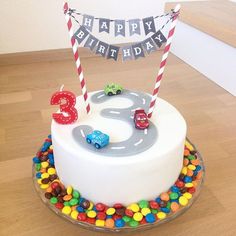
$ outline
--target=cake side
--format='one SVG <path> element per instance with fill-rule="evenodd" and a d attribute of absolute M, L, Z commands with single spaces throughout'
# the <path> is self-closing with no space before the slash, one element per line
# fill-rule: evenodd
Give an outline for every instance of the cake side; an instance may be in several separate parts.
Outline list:
<path fill-rule="evenodd" d="M 55 165 L 59 176 L 62 182 L 65 186 L 72 185 L 75 189 L 79 189 L 82 195 L 86 198 L 96 202 L 102 202 L 106 204 L 111 204 L 120 202 L 126 205 L 144 199 L 151 199 L 157 196 L 162 192 L 167 191 L 169 188 L 177 179 L 182 167 L 184 144 L 186 136 L 186 124 L 183 118 L 180 114 L 173 106 L 161 99 L 157 99 L 157 108 L 150 120 L 157 130 L 157 136 L 154 143 L 148 148 L 141 151 L 136 147 L 139 145 L 128 145 L 132 151 L 137 150 L 136 154 L 125 153 L 123 149 L 119 150 L 121 155 L 115 155 L 107 153 L 104 155 L 100 153 L 100 150 L 86 148 L 77 141 L 73 135 L 73 130 L 80 126 L 89 125 L 95 129 L 102 130 L 110 135 L 111 143 L 117 143 L 124 142 L 133 135 L 133 128 L 134 124 L 132 120 L 107 118 L 100 116 L 104 109 L 131 109 L 137 105 L 134 101 L 128 99 L 126 95 L 113 96 L 107 101 L 102 102 L 98 104 L 91 99 L 93 106 L 93 116 L 87 116 L 79 105 L 83 103 L 81 96 L 77 100 L 79 115 L 79 120 L 75 124 L 67 126 L 61 126 L 52 121 L 52 136 L 54 149 Z M 90 93 L 90 97 L 93 97 L 101 92 Z M 139 94 L 142 96 L 142 93 L 127 91 L 127 93 Z"/>

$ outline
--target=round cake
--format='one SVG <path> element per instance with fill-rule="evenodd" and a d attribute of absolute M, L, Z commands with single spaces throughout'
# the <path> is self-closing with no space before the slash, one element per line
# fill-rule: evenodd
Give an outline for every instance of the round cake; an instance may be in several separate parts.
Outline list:
<path fill-rule="evenodd" d="M 55 166 L 59 179 L 66 187 L 71 185 L 74 189 L 78 189 L 83 197 L 96 203 L 101 202 L 108 205 L 119 203 L 126 205 L 139 201 L 143 199 L 148 200 L 153 199 L 169 189 L 177 180 L 183 166 L 183 158 L 184 146 L 186 138 L 186 124 L 184 119 L 180 113 L 170 104 L 162 99 L 158 98 L 156 104 L 156 108 L 152 116 L 149 121 L 149 127 L 145 129 L 136 129 L 134 121 L 134 116 L 135 110 L 143 109 L 147 112 L 151 97 L 149 94 L 124 90 L 122 94 L 111 96 L 105 95 L 104 91 L 98 91 L 89 94 L 89 98 L 92 109 L 92 115 L 86 114 L 82 96 L 77 97 L 76 108 L 78 111 L 78 120 L 74 123 L 70 125 L 60 125 L 53 120 L 51 127 L 52 140 L 54 156 Z M 93 145 L 86 142 L 86 136 L 95 130 L 98 130 L 108 135 L 110 140 L 109 144 L 102 148 L 96 149 Z"/>

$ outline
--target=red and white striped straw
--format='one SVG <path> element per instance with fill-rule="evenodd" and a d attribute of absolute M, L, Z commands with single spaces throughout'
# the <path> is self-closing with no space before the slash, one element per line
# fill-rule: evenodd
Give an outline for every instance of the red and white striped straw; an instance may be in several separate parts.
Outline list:
<path fill-rule="evenodd" d="M 151 118 L 155 105 L 161 82 L 163 74 L 167 60 L 170 49 L 170 48 L 174 33 L 177 22 L 178 17 L 180 9 L 180 4 L 177 4 L 174 10 L 174 15 L 171 24 L 167 40 L 164 50 L 160 65 L 159 71 L 157 76 L 153 93 L 151 101 L 149 106 L 148 117 Z"/>
<path fill-rule="evenodd" d="M 64 11 L 68 29 L 71 41 L 74 57 L 76 63 L 77 71 L 79 78 L 83 96 L 85 102 L 87 114 L 91 113 L 90 112 L 90 105 L 88 99 L 88 95 L 86 87 L 85 78 L 84 80 L 83 70 L 81 64 L 78 50 L 79 48 L 78 44 L 74 37 L 73 38 L 74 34 L 72 24 L 71 16 L 68 14 L 67 13 L 69 9 L 68 3 L 66 1 L 64 4 Z"/>

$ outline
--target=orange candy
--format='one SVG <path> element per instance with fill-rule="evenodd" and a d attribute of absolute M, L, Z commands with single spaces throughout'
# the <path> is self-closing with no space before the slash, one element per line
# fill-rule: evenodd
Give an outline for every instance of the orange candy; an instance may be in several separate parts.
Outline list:
<path fill-rule="evenodd" d="M 183 162 L 184 166 L 187 166 L 189 164 L 189 160 L 186 158 L 185 157 Z"/>
<path fill-rule="evenodd" d="M 184 156 L 186 156 L 190 155 L 190 151 L 187 149 L 185 149 L 184 152 Z"/>
<path fill-rule="evenodd" d="M 174 212 L 175 212 L 179 210 L 179 204 L 175 202 L 172 202 L 170 208 L 171 206 L 171 210 Z"/>
<path fill-rule="evenodd" d="M 40 172 L 42 173 L 46 173 L 47 172 L 45 168 L 41 168 Z"/>
<path fill-rule="evenodd" d="M 199 171 L 196 177 L 197 180 L 200 180 L 202 177 L 202 171 Z"/>
<path fill-rule="evenodd" d="M 200 164 L 200 163 L 199 159 L 193 159 L 195 160 L 191 160 L 191 163 L 196 166 Z"/>
<path fill-rule="evenodd" d="M 166 201 L 170 200 L 169 199 L 169 197 L 168 193 L 162 193 L 160 196 L 161 200 Z"/>
<path fill-rule="evenodd" d="M 46 190 L 46 192 L 51 193 L 52 192 L 52 188 L 50 187 L 49 186 Z"/>
<path fill-rule="evenodd" d="M 63 198 L 64 201 L 68 201 L 72 199 L 72 195 L 65 195 Z"/>
<path fill-rule="evenodd" d="M 105 224 L 106 227 L 109 228 L 113 228 L 114 226 L 114 220 L 110 218 L 111 219 L 106 219 Z"/>
<path fill-rule="evenodd" d="M 193 176 L 193 171 L 189 169 L 187 171 L 187 176 L 191 176 L 189 177 Z"/>

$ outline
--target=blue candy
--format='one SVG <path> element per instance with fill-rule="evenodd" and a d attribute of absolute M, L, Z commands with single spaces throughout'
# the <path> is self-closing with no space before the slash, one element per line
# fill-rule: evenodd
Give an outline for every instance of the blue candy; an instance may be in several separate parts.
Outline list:
<path fill-rule="evenodd" d="M 125 221 L 122 219 L 119 219 L 115 220 L 115 226 L 119 228 L 126 226 L 125 225 Z"/>
<path fill-rule="evenodd" d="M 40 179 L 42 174 L 39 172 L 36 173 L 36 178 L 39 179 Z"/>
<path fill-rule="evenodd" d="M 108 215 L 107 214 L 106 219 L 111 219 L 112 217 L 112 215 Z"/>
<path fill-rule="evenodd" d="M 192 178 L 189 176 L 185 176 L 184 178 L 184 182 L 187 183 L 191 183 L 192 182 Z"/>
<path fill-rule="evenodd" d="M 155 215 L 151 213 L 150 213 L 146 215 L 145 218 L 148 224 L 149 223 L 154 223 L 156 220 Z"/>
<path fill-rule="evenodd" d="M 171 189 L 172 192 L 174 192 L 178 193 L 179 192 L 179 188 L 176 186 L 172 186 Z"/>
<path fill-rule="evenodd" d="M 169 213 L 170 211 L 170 209 L 166 208 L 161 208 L 161 211 L 165 213 Z"/>
<path fill-rule="evenodd" d="M 154 200 L 158 203 L 160 203 L 162 201 L 160 197 L 159 197 Z"/>
<path fill-rule="evenodd" d="M 41 163 L 40 159 L 37 157 L 35 157 L 32 159 L 34 163 Z"/>
<path fill-rule="evenodd" d="M 48 135 L 48 137 L 50 140 L 52 136 L 50 135 L 52 134 Z"/>
<path fill-rule="evenodd" d="M 201 166 L 199 165 L 197 165 L 195 170 L 198 171 L 202 170 L 201 169 Z"/>
<path fill-rule="evenodd" d="M 79 212 L 84 212 L 85 211 L 83 207 L 79 206 L 75 209 Z"/>

